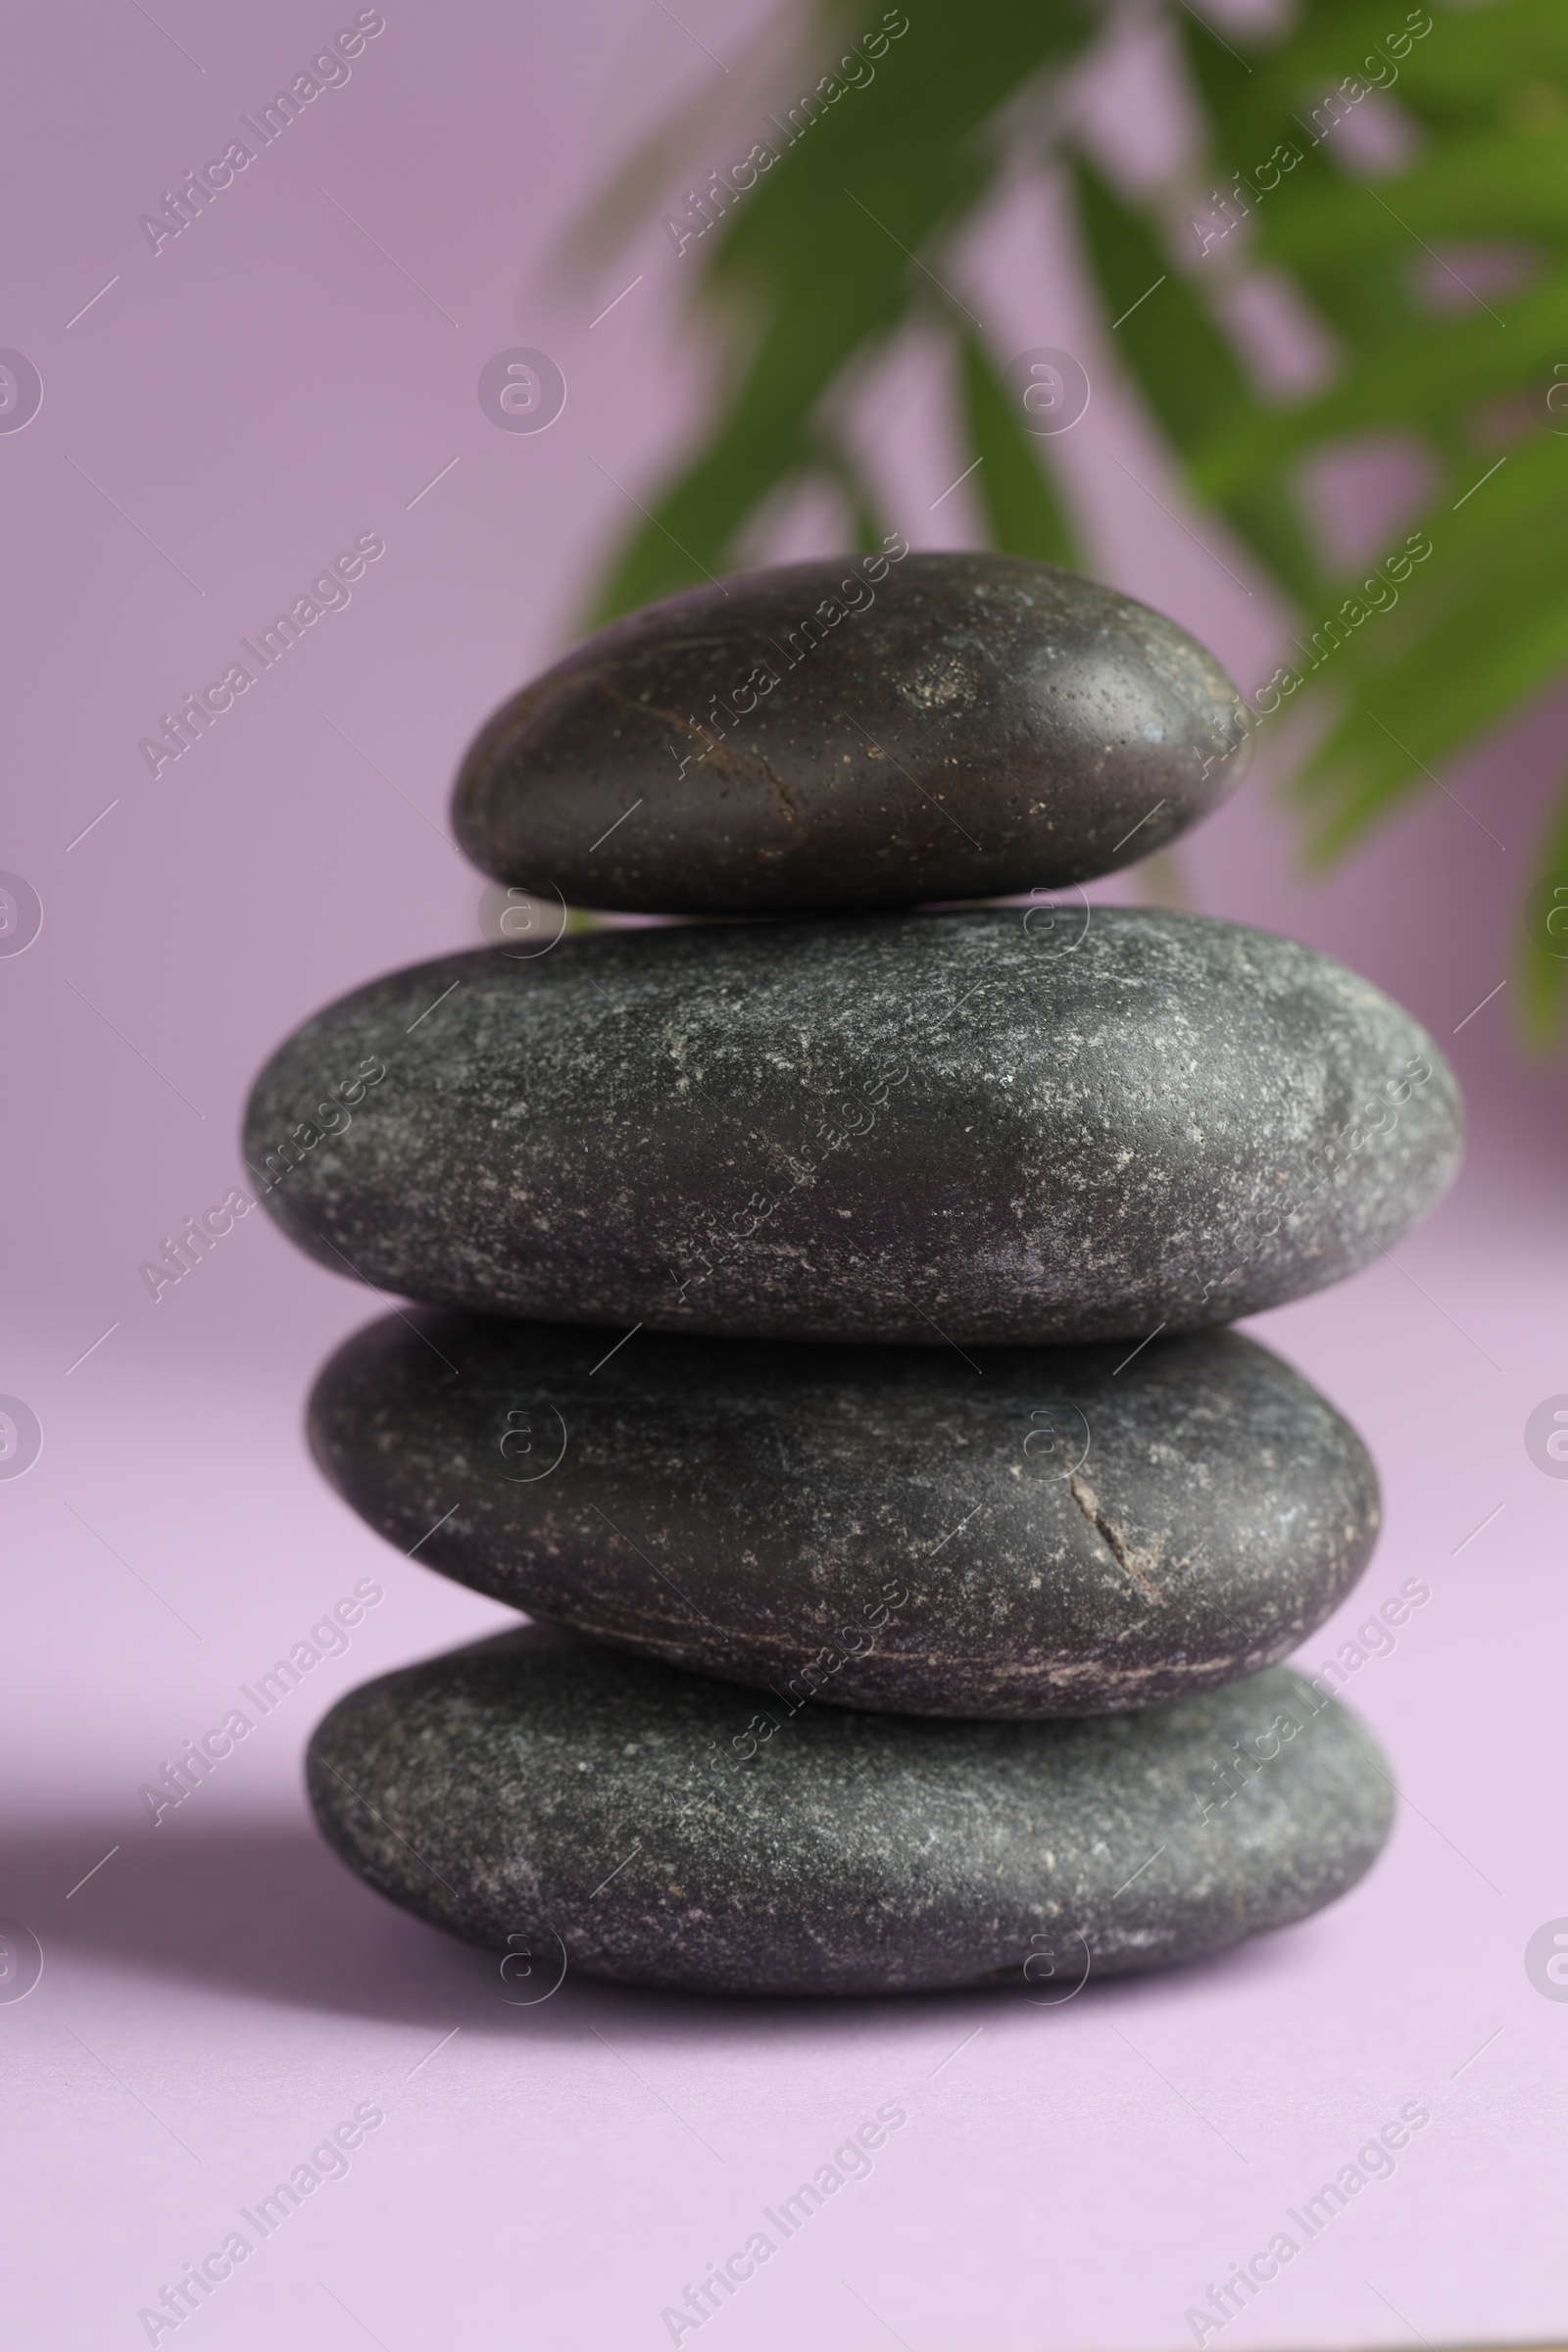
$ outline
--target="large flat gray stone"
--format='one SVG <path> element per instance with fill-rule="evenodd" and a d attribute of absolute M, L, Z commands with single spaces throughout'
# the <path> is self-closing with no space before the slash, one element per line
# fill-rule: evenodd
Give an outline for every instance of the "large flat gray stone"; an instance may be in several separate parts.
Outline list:
<path fill-rule="evenodd" d="M 1375 1742 L 1355 1718 L 1285 1669 L 1137 1713 L 1052 1723 L 940 1723 L 813 1707 L 785 1720 L 766 1696 L 623 1655 L 551 1630 L 529 1629 L 383 1678 L 344 1696 L 312 1737 L 309 1789 L 324 1834 L 354 1870 L 417 1916 L 495 1950 L 526 1952 L 542 1985 L 556 1969 L 696 1992 L 849 1994 L 1011 1984 L 1026 1997 L 1057 1998 L 1078 1981 L 1200 1958 L 1309 1915 L 1352 1886 L 1374 1861 L 1391 1826 L 1392 1788 Z"/>
<path fill-rule="evenodd" d="M 1353 1430 L 1307 1382 L 1261 1347 L 1229 1332 L 1156 1341 L 1123 1365 L 1124 1347 L 981 1350 L 746 1343 L 642 1333 L 605 1361 L 605 1333 L 421 1310 L 381 1320 L 344 1344 L 317 1381 L 309 1421 L 316 1459 L 348 1501 L 401 1551 L 512 1605 L 673 1663 L 774 1689 L 780 1700 L 967 1717 L 1079 1714 L 1133 1707 L 1237 1678 L 1284 1657 L 1341 1603 L 1370 1555 L 1380 1516 L 1373 1465 Z"/>
<path fill-rule="evenodd" d="M 1420 1026 L 1370 984 L 1311 948 L 1193 914 L 1073 907 L 709 926 L 572 939 L 523 961 L 499 949 L 445 958 L 374 981 L 306 1021 L 260 1074 L 248 1109 L 244 1151 L 270 1211 L 299 1245 L 334 1269 L 425 1300 L 542 1319 L 742 1335 L 955 1344 L 1107 1340 L 1222 1322 L 1339 1281 L 1394 1244 L 1442 1195 L 1459 1159 L 1460 1106 L 1453 1076 Z"/>

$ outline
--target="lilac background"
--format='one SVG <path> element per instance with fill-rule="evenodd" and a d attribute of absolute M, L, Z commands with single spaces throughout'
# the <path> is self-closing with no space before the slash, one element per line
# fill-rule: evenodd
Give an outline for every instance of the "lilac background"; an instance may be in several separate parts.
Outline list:
<path fill-rule="evenodd" d="M 0 2016 L 10 2340 L 34 2348 L 144 2342 L 135 2315 L 362 2100 L 380 2101 L 385 2127 L 188 2322 L 211 2346 L 664 2344 L 660 2313 L 885 2100 L 908 2109 L 869 2178 L 846 2189 L 702 2333 L 719 2347 L 1172 2347 L 1193 2340 L 1182 2314 L 1409 2100 L 1432 2125 L 1219 2338 L 1226 2346 L 1526 2337 L 1561 2328 L 1562 2060 L 1568 2014 L 1526 1982 L 1526 1938 L 1568 1906 L 1561 1838 L 1564 1484 L 1540 1475 L 1521 1444 L 1528 1411 L 1564 1388 L 1561 1077 L 1515 1054 L 1505 992 L 1452 1034 L 1504 975 L 1508 914 L 1552 780 L 1561 705 L 1445 781 L 1490 827 L 1433 792 L 1325 886 L 1298 878 L 1276 749 L 1184 857 L 1193 903 L 1338 952 L 1411 1005 L 1456 1059 L 1474 1115 L 1467 1173 L 1430 1225 L 1351 1285 L 1255 1323 L 1360 1424 L 1384 1467 L 1388 1532 L 1362 1591 L 1369 1608 L 1418 1575 L 1433 1597 L 1350 1692 L 1387 1740 L 1406 1794 L 1391 1848 L 1369 1882 L 1324 1918 L 1200 1970 L 1091 1991 L 1054 2012 L 1014 1994 L 818 2007 L 656 1999 L 572 1980 L 541 2007 L 506 2007 L 493 1962 L 409 1921 L 351 1881 L 310 1829 L 298 1765 L 309 1725 L 352 1682 L 508 1621 L 362 1531 L 309 1467 L 299 1418 L 314 1367 L 376 1303 L 296 1256 L 258 1213 L 154 1307 L 136 1264 L 240 1178 L 235 1130 L 249 1075 L 297 1018 L 372 972 L 472 940 L 480 884 L 443 836 L 446 787 L 465 738 L 497 699 L 568 638 L 594 567 L 693 425 L 701 372 L 677 329 L 690 272 L 652 227 L 590 284 L 551 273 L 547 254 L 573 210 L 675 100 L 699 101 L 701 164 L 743 151 L 722 110 L 752 8 L 594 0 L 564 11 L 389 0 L 386 31 L 196 225 L 154 258 L 136 219 L 351 18 L 319 3 L 14 10 L 3 194 L 16 238 L 0 333 L 42 370 L 43 410 L 0 448 L 13 598 L 1 859 L 42 894 L 42 935 L 0 968 L 8 1139 L 0 1384 L 41 1417 L 42 1458 L 1 1493 L 8 1662 L 0 1907 L 43 1941 L 42 1983 Z M 1020 191 L 960 265 L 1014 346 L 1066 344 L 1097 386 L 1069 454 L 1105 575 L 1181 617 L 1251 687 L 1273 663 L 1284 620 L 1239 552 L 1188 516 L 1083 311 L 1050 208 Z M 930 511 L 963 463 L 929 356 L 908 348 L 868 383 L 858 425 L 901 525 L 923 546 L 967 535 L 966 489 Z M 136 742 L 363 530 L 384 535 L 387 555 L 181 761 L 151 781 Z M 387 1599 L 179 1811 L 151 1829 L 135 1790 L 362 1577 Z M 483 361 L 515 343 L 543 346 L 568 378 L 567 410 L 543 436 L 496 431 L 474 398 Z M 1153 61 L 1129 52 L 1096 109 L 1139 168 L 1173 132 Z M 1373 466 L 1323 486 L 1381 545 L 1394 476 Z M 804 513 L 770 544 L 801 553 L 828 526 Z M 1366 1612 L 1353 1605 L 1302 1656 L 1313 1668 Z"/>

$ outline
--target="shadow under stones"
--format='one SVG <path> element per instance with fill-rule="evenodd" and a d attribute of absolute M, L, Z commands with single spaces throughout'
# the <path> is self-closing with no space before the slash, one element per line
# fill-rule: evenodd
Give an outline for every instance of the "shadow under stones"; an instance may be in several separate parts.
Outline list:
<path fill-rule="evenodd" d="M 354 1878 L 308 1821 L 248 1821 L 214 1829 L 196 1823 L 121 1838 L 119 1851 L 78 1886 L 82 1872 L 116 1843 L 113 1824 L 90 1816 L 14 1827 L 0 1841 L 0 1915 L 25 1923 L 50 1957 L 146 1976 L 237 1998 L 396 2024 L 585 2043 L 600 2034 L 628 2045 L 708 2039 L 732 2047 L 758 2038 L 823 2045 L 873 2031 L 927 2041 L 935 2026 L 959 2036 L 972 2026 L 1029 2013 L 1048 2031 L 1055 2009 L 1064 2021 L 1201 1983 L 1238 1988 L 1262 1974 L 1295 1973 L 1305 1960 L 1313 1924 L 1250 1942 L 1212 1960 L 1149 1976 L 1091 1983 L 1068 2001 L 1051 1984 L 844 1999 L 693 1995 L 615 1985 L 568 1971 L 557 1991 L 542 2000 L 525 1997 L 550 1979 L 503 1981 L 497 1955 L 466 1944 L 405 1913 Z"/>

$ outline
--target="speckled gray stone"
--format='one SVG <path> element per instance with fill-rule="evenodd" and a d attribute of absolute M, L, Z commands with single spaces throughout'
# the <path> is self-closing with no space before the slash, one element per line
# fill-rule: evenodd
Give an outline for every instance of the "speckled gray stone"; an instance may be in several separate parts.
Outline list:
<path fill-rule="evenodd" d="M 244 1151 L 270 1210 L 322 1263 L 403 1295 L 538 1319 L 764 1336 L 955 1344 L 1104 1340 L 1219 1323 L 1334 1283 L 1394 1244 L 1443 1193 L 1458 1161 L 1461 1111 L 1453 1076 L 1420 1026 L 1366 981 L 1308 947 L 1194 914 L 1076 907 L 692 927 L 571 939 L 526 961 L 498 949 L 445 958 L 372 982 L 304 1024 L 262 1071 L 249 1104 Z"/>
<path fill-rule="evenodd" d="M 1217 663 L 1175 623 L 1114 591 L 1056 567 L 1006 555 L 931 553 L 801 563 L 668 598 L 609 626 L 509 701 L 488 722 L 466 757 L 454 796 L 454 828 L 466 855 L 499 879 L 583 906 L 658 911 L 840 910 L 1011 894 L 1088 879 L 1150 854 L 1226 799 L 1244 775 L 1250 744 L 1245 706 Z"/>
<path fill-rule="evenodd" d="M 1380 1517 L 1375 1471 L 1356 1434 L 1304 1380 L 1261 1347 L 1229 1332 L 1156 1341 L 1123 1365 L 1124 1347 L 983 1351 L 746 1343 L 642 1333 L 603 1363 L 604 1333 L 424 1311 L 378 1321 L 341 1348 L 317 1382 L 309 1421 L 315 1457 L 344 1497 L 401 1551 L 514 1606 L 647 1654 L 774 1690 L 781 1700 L 964 1717 L 1082 1714 L 1133 1707 L 1236 1679 L 1284 1657 L 1340 1604 L 1368 1560 Z"/>
<path fill-rule="evenodd" d="M 314 1734 L 307 1762 L 310 1792 L 326 1837 L 356 1871 L 416 1915 L 493 1949 L 527 1953 L 530 1991 L 547 1989 L 558 1969 L 696 1992 L 842 1994 L 1011 1984 L 1020 1998 L 1058 2000 L 1083 1980 L 1194 1959 L 1310 1914 L 1348 1889 L 1371 1865 L 1391 1826 L 1392 1788 L 1374 1740 L 1354 1717 L 1286 1669 L 1139 1712 L 1053 1723 L 945 1723 L 809 1707 L 788 1721 L 767 1697 L 533 1627 L 381 1679 L 344 1696 Z"/>

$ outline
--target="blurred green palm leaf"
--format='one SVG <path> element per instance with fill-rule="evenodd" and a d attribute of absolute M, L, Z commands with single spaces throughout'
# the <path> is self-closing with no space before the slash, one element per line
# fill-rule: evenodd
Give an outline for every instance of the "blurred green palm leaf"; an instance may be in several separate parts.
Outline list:
<path fill-rule="evenodd" d="M 1302 701 L 1321 713 L 1313 747 L 1295 785 L 1320 855 L 1339 853 L 1493 729 L 1568 675 L 1568 7 L 1563 0 L 1510 0 L 1406 9 L 1400 0 L 1303 0 L 1290 28 L 1220 28 L 1161 0 L 1199 135 L 1181 171 L 1153 188 L 1119 186 L 1079 130 L 1079 78 L 1117 26 L 1087 0 L 923 0 L 911 19 L 893 8 L 873 26 L 843 0 L 785 0 L 814 119 L 768 117 L 758 133 L 772 156 L 750 192 L 719 191 L 688 267 L 724 358 L 700 440 L 612 562 L 596 619 L 734 568 L 774 501 L 813 484 L 839 499 L 847 537 L 865 545 L 881 528 L 878 490 L 855 451 L 853 400 L 869 367 L 911 328 L 950 347 L 955 427 L 972 465 L 974 500 L 991 544 L 1009 552 L 1082 563 L 1056 443 L 1030 433 L 962 262 L 964 236 L 1021 173 L 1065 182 L 1105 328 L 1188 488 L 1298 609 L 1315 652 L 1295 665 Z M 1429 549 L 1394 590 L 1340 573 L 1301 490 L 1313 462 L 1361 438 L 1394 432 L 1420 451 L 1429 488 L 1405 528 Z M 1288 397 L 1263 385 L 1230 326 L 1235 290 L 1262 274 L 1286 285 L 1336 355 L 1323 386 Z M 1554 1035 L 1568 1000 L 1568 960 L 1541 911 L 1568 904 L 1568 803 L 1547 829 L 1525 912 L 1519 994 L 1535 1035 Z M 702 111 L 689 106 L 623 176 L 621 216 L 692 153 Z M 694 240 L 704 215 L 678 202 Z"/>

